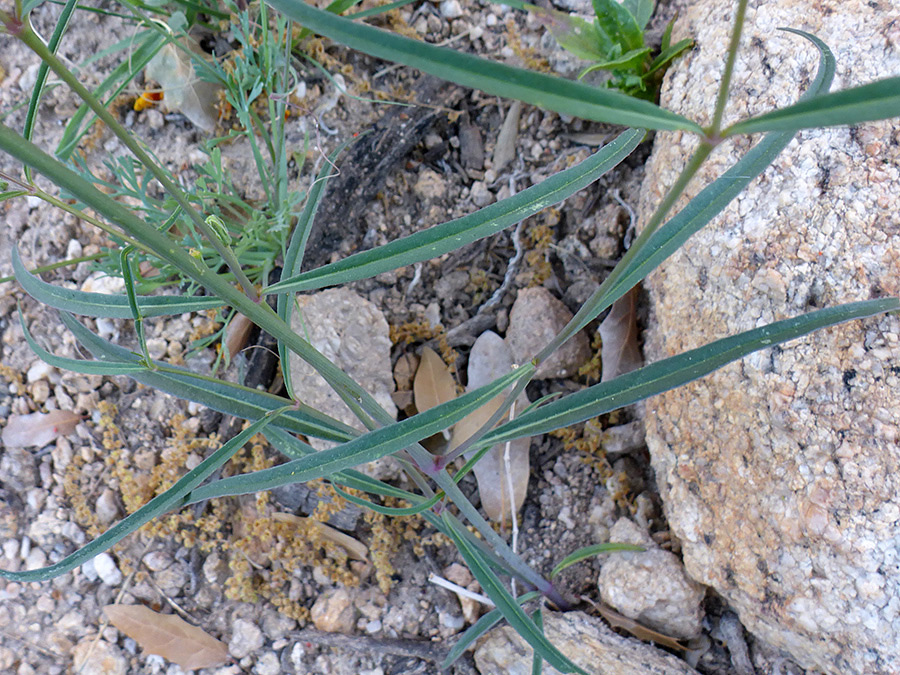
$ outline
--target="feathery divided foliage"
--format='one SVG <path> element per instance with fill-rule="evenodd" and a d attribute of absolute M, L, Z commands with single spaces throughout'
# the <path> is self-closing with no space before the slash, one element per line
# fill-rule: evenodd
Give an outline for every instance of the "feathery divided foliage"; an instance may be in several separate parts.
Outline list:
<path fill-rule="evenodd" d="M 533 375 L 537 364 L 616 301 L 711 220 L 784 149 L 799 128 L 854 123 L 900 115 L 900 77 L 829 94 L 835 63 L 828 47 L 812 35 L 793 31 L 816 44 L 821 55 L 815 80 L 798 104 L 720 129 L 738 39 L 734 40 L 710 129 L 643 99 L 512 67 L 392 34 L 295 0 L 267 0 L 280 13 L 272 18 L 266 5 L 228 8 L 235 26 L 276 26 L 267 52 L 239 82 L 192 53 L 195 68 L 222 84 L 240 106 L 267 87 L 271 124 L 264 125 L 247 112 L 241 121 L 267 192 L 265 204 L 224 204 L 199 191 L 187 195 L 105 106 L 163 45 L 175 44 L 185 26 L 205 15 L 227 19 L 209 6 L 163 25 L 154 17 L 159 5 L 126 0 L 122 6 L 141 28 L 141 43 L 95 92 L 89 92 L 54 54 L 76 1 L 70 0 L 48 46 L 29 28 L 28 15 L 35 3 L 17 4 L 15 12 L 0 11 L 7 38 L 21 39 L 44 63 L 23 135 L 0 123 L 0 149 L 22 162 L 25 172 L 16 189 L 4 187 L 0 199 L 34 195 L 105 229 L 123 248 L 120 259 L 128 293 L 114 298 L 54 287 L 29 272 L 13 251 L 15 278 L 38 301 L 59 309 L 63 321 L 94 360 L 66 359 L 45 351 L 25 329 L 34 352 L 56 367 L 92 374 L 126 374 L 145 384 L 252 422 L 250 426 L 189 472 L 163 494 L 60 562 L 31 571 L 0 571 L 8 580 L 39 581 L 66 573 L 162 513 L 207 498 L 247 493 L 319 477 L 375 496 L 406 500 L 409 508 L 394 509 L 342 492 L 350 499 L 385 513 L 419 513 L 454 543 L 497 608 L 472 626 L 451 654 L 452 659 L 502 616 L 534 647 L 537 656 L 563 672 L 584 672 L 544 637 L 538 613 L 527 614 L 520 605 L 540 595 L 563 608 L 567 601 L 501 538 L 460 491 L 443 458 L 432 456 L 419 442 L 455 423 L 512 385 L 498 420 Z M 700 136 L 699 149 L 626 256 L 556 339 L 532 360 L 491 384 L 397 423 L 365 391 L 290 328 L 287 315 L 292 293 L 346 283 L 440 255 L 497 232 L 575 193 L 621 163 L 652 129 L 677 129 Z M 511 198 L 463 217 L 308 272 L 299 273 L 309 229 L 332 169 L 326 163 L 303 209 L 299 196 L 287 192 L 283 118 L 285 89 L 296 76 L 290 61 L 291 23 L 373 56 L 413 67 L 453 82 L 564 114 L 630 127 L 588 159 Z M 100 317 L 142 318 L 206 309 L 213 305 L 241 312 L 278 340 L 283 357 L 291 350 L 312 365 L 371 430 L 363 434 L 293 399 L 271 395 L 149 359 L 145 347 L 137 354 L 110 343 L 85 328 L 71 313 Z M 884 298 L 821 310 L 729 337 L 534 408 L 497 428 L 488 423 L 473 449 L 561 428 L 681 385 L 752 352 L 834 324 L 900 308 L 898 298 Z M 118 169 L 132 176 L 130 196 L 144 195 L 131 207 L 98 189 L 84 166 L 68 161 L 90 116 L 97 116 L 134 155 Z M 85 101 L 54 156 L 29 142 L 43 83 L 50 70 Z M 768 132 L 746 155 L 668 221 L 667 213 L 715 144 L 730 135 Z M 204 483 L 257 430 L 290 460 L 271 469 Z M 244 225 L 261 223 L 288 237 L 275 242 L 261 268 L 235 247 L 227 231 L 235 225 L 235 213 L 250 214 Z M 132 253 L 204 289 L 206 295 L 146 297 L 148 286 L 132 273 Z M 356 465 L 402 452 L 417 492 L 400 489 L 353 470 Z M 317 453 L 293 434 L 338 441 L 337 447 Z M 513 577 L 534 591 L 515 599 L 500 578 Z M 266 287 L 268 271 L 284 248 L 282 280 Z M 32 172 L 40 173 L 58 187 L 59 195 L 48 194 L 33 183 Z M 222 183 L 212 145 L 205 180 Z M 152 176 L 164 187 L 161 197 L 146 197 L 146 184 Z M 739 37 L 746 0 L 739 0 L 734 33 Z M 646 1 L 630 3 L 646 25 Z M 279 310 L 274 312 L 260 296 L 277 295 Z"/>

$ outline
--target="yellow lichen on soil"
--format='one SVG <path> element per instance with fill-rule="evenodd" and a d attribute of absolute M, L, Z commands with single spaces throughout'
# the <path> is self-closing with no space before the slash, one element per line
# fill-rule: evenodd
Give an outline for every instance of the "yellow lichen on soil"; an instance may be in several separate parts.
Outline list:
<path fill-rule="evenodd" d="M 521 284 L 530 287 L 539 286 L 552 276 L 552 268 L 548 258 L 548 253 L 554 242 L 554 234 L 553 229 L 560 221 L 561 213 L 558 209 L 550 207 L 537 216 L 538 221 L 529 227 L 526 232 L 528 250 L 525 256 L 525 268 L 518 278 Z"/>
<path fill-rule="evenodd" d="M 389 337 L 392 344 L 398 344 L 402 342 L 407 345 L 415 342 L 436 339 L 439 353 L 452 372 L 456 372 L 455 364 L 459 355 L 449 344 L 446 332 L 443 326 L 432 327 L 427 320 L 422 319 L 398 325 L 390 325 L 389 330 Z"/>
<path fill-rule="evenodd" d="M 552 69 L 548 60 L 540 55 L 535 48 L 525 45 L 513 19 L 509 19 L 506 23 L 507 31 L 507 43 L 517 57 L 522 61 L 525 68 L 529 70 L 547 73 L 552 73 Z"/>

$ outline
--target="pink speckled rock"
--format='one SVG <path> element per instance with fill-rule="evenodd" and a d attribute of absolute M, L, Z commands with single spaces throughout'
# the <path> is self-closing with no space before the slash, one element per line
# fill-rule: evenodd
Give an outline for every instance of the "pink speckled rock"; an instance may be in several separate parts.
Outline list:
<path fill-rule="evenodd" d="M 685 566 L 695 580 L 713 587 L 737 609 L 745 626 L 761 640 L 791 653 L 802 665 L 831 673 L 900 673 L 900 380 L 900 317 L 882 316 L 829 329 L 781 347 L 762 351 L 688 386 L 646 402 L 648 442 L 671 529 L 682 541 Z M 896 120 L 801 133 L 758 180 L 647 281 L 655 318 L 646 347 L 649 358 L 656 360 L 759 325 L 821 307 L 900 292 L 900 133 Z M 794 102 L 814 75 L 819 54 L 806 40 L 775 30 L 788 25 L 817 34 L 834 50 L 838 62 L 834 90 L 900 73 L 900 23 L 890 1 L 752 1 L 726 123 Z M 706 125 L 713 108 L 735 3 L 698 0 L 685 8 L 674 39 L 693 36 L 699 46 L 672 69 L 663 92 L 663 104 Z M 641 211 L 644 223 L 697 144 L 687 133 L 659 133 L 648 171 Z M 736 161 L 752 144 L 744 138 L 720 146 L 689 191 L 692 195 Z"/>

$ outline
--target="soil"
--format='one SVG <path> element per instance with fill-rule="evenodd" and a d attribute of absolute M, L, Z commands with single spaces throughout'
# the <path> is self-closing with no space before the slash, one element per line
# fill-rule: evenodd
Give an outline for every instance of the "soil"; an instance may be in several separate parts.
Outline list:
<path fill-rule="evenodd" d="M 345 508 L 330 521 L 387 558 L 378 564 L 343 561 L 317 547 L 285 577 L 276 574 L 268 553 L 248 530 L 255 510 L 311 512 L 318 502 L 314 485 L 311 494 L 277 494 L 261 507 L 253 496 L 193 510 L 194 521 L 166 519 L 164 526 L 129 537 L 112 551 L 113 570 L 85 567 L 43 584 L 0 584 L 0 671 L 14 673 L 178 673 L 181 669 L 144 654 L 135 642 L 107 624 L 100 608 L 115 601 L 177 612 L 229 644 L 234 662 L 205 673 L 434 673 L 455 638 L 471 622 L 454 594 L 428 582 L 429 575 L 455 575 L 460 556 L 419 520 L 391 523 Z M 372 128 L 377 133 L 349 153 L 317 223 L 343 223 L 341 228 L 321 226 L 312 235 L 308 263 L 318 265 L 465 214 L 535 183 L 590 153 L 584 138 L 609 139 L 617 131 L 524 106 L 513 163 L 497 171 L 490 164 L 509 102 L 439 84 L 404 68 L 384 70 L 385 64 L 331 45 L 333 62 L 353 66 L 346 78 L 352 90 L 362 82 L 396 97 L 404 91 L 417 106 L 410 112 L 345 96 L 315 124 L 314 114 L 290 118 L 288 137 L 302 148 L 304 126 L 312 132 L 314 161 L 354 134 Z M 55 563 L 88 540 L 92 527 L 120 519 L 135 484 L 152 480 L 154 468 L 198 461 L 212 444 L 191 441 L 234 432 L 230 419 L 119 377 L 83 376 L 42 367 L 27 345 L 15 310 L 18 301 L 29 328 L 50 351 L 73 357 L 78 348 L 54 311 L 33 301 L 14 283 L 0 284 L 0 427 L 13 415 L 56 408 L 73 410 L 84 416 L 74 433 L 24 453 L 4 448 L 0 482 L 1 566 L 22 569 Z M 441 337 L 422 329 L 424 319 L 439 318 L 458 373 L 464 373 L 469 346 L 488 328 L 504 333 L 517 288 L 543 283 L 574 311 L 600 282 L 623 250 L 631 228 L 628 204 L 635 204 L 649 145 L 645 144 L 624 164 L 566 203 L 526 221 L 518 233 L 527 255 L 499 303 L 479 314 L 479 308 L 501 285 L 515 250 L 512 229 L 425 264 L 353 284 L 353 288 L 380 308 L 395 331 L 393 363 L 425 344 L 441 347 Z M 629 515 L 672 550 L 645 448 L 637 442 L 604 454 L 594 432 L 578 428 L 582 450 L 551 436 L 532 440 L 530 489 L 521 513 L 518 547 L 528 563 L 545 576 L 567 552 L 605 540 L 616 518 Z M 421 38 L 521 64 L 525 61 L 565 68 L 565 58 L 525 16 L 500 6 L 466 4 L 461 16 L 450 20 L 453 10 L 426 3 L 400 14 Z M 98 251 L 107 238 L 88 224 L 27 198 L 3 203 L 4 227 L 0 229 L 0 275 L 12 274 L 9 255 L 13 241 L 30 267 Z M 122 118 L 182 180 L 191 181 L 202 133 L 181 115 L 131 111 L 119 107 Z M 12 39 L 0 40 L 0 108 L 6 125 L 21 129 L 38 62 Z M 115 17 L 77 11 L 59 53 L 71 64 L 129 37 L 133 29 Z M 210 318 L 194 315 L 146 321 L 146 331 L 155 349 L 177 362 Z M 35 140 L 44 149 L 54 148 L 77 101 L 58 85 L 45 93 Z M 331 607 L 340 609 L 345 586 L 351 615 L 348 635 L 317 630 L 308 615 L 319 598 L 338 598 Z M 598 559 L 576 565 L 560 575 L 560 589 L 567 598 L 597 598 Z M 721 643 L 712 638 L 695 655 L 702 673 L 736 673 Z M 138 344 L 130 321 L 83 321 L 131 350 Z M 87 156 L 94 165 L 125 150 L 110 133 L 91 137 Z M 79 288 L 93 269 L 84 263 L 45 274 L 44 280 Z M 531 384 L 530 399 L 584 387 L 588 378 Z M 34 25 L 42 35 L 50 35 L 61 7 L 47 3 L 34 10 Z M 250 175 L 251 160 L 238 146 L 226 152 L 235 178 Z M 639 411 L 628 409 L 598 420 L 601 427 L 640 424 Z M 713 634 L 726 608 L 710 591 L 707 600 L 707 634 Z M 115 62 L 106 56 L 80 74 L 94 86 Z M 261 446 L 244 456 L 243 468 L 277 460 L 273 450 Z M 325 79 L 312 73 L 308 86 L 323 98 L 331 94 Z M 449 672 L 475 673 L 471 652 L 460 659 Z M 19 177 L 20 166 L 0 155 L 0 171 Z M 207 368 L 215 354 L 211 348 L 190 363 Z M 226 375 L 243 380 L 240 357 Z M 477 499 L 474 481 L 466 478 L 462 488 Z M 308 185 L 311 171 L 303 171 L 297 181 Z M 248 183 L 242 186 L 251 197 L 259 186 Z"/>

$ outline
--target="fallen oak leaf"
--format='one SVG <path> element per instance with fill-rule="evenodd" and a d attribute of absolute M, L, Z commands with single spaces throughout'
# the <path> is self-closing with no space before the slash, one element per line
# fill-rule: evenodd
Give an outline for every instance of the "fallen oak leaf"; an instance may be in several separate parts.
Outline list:
<path fill-rule="evenodd" d="M 77 425 L 82 419 L 80 415 L 71 411 L 59 410 L 54 410 L 47 413 L 38 412 L 25 415 L 11 415 L 0 436 L 4 445 L 10 447 L 44 446 L 59 437 L 73 433 Z"/>
<path fill-rule="evenodd" d="M 187 670 L 216 667 L 229 661 L 228 647 L 222 642 L 214 638 L 200 628 L 193 626 L 176 615 L 158 613 L 140 605 L 107 605 L 103 609 L 105 615 L 116 628 L 139 644 L 145 652 L 158 655 Z"/>

